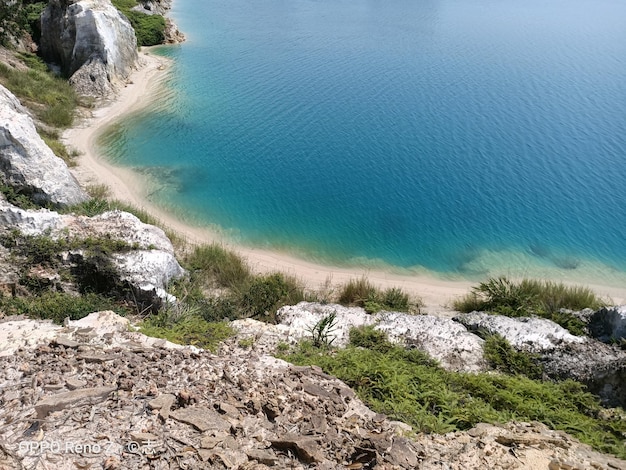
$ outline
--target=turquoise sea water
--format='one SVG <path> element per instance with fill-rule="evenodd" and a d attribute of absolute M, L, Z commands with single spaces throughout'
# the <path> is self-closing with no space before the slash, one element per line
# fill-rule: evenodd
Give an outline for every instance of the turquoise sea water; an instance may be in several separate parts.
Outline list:
<path fill-rule="evenodd" d="M 469 277 L 513 273 L 549 273 L 557 277 L 580 271 L 587 277 L 620 278 L 626 271 L 626 3 L 622 0 L 391 0 L 175 0 L 173 15 L 189 41 L 159 51 L 176 61 L 166 90 L 152 108 L 117 125 L 103 140 L 111 159 L 149 175 L 155 184 L 151 199 L 195 223 L 217 226 L 230 237 L 244 244 L 288 251 L 316 261 L 351 264 L 383 264 Z"/>

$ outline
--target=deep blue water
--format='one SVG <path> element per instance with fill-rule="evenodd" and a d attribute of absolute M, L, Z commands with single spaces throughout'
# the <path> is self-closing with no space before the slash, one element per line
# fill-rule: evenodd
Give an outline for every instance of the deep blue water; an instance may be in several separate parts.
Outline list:
<path fill-rule="evenodd" d="M 166 91 L 150 111 L 123 122 L 105 138 L 109 154 L 118 163 L 142 169 L 160 182 L 151 197 L 188 219 L 217 226 L 242 243 L 294 252 L 312 259 L 348 263 L 374 261 L 402 267 L 421 266 L 433 271 L 470 276 L 512 270 L 520 262 L 564 272 L 595 265 L 596 269 L 626 271 L 626 2 L 619 0 L 269 0 L 175 0 L 174 18 L 189 38 L 185 44 L 161 50 L 176 62 Z"/>

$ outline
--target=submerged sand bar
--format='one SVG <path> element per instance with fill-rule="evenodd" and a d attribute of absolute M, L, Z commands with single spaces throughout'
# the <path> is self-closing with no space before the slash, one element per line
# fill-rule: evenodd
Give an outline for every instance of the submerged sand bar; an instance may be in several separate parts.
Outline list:
<path fill-rule="evenodd" d="M 144 48 L 140 55 L 141 66 L 132 76 L 130 81 L 120 92 L 115 100 L 95 110 L 92 117 L 81 122 L 75 127 L 66 131 L 63 137 L 68 145 L 79 152 L 78 165 L 71 170 L 83 186 L 104 184 L 110 188 L 110 196 L 147 211 L 192 244 L 218 242 L 242 255 L 256 272 L 280 271 L 294 275 L 302 280 L 311 288 L 322 287 L 329 279 L 334 286 L 365 274 L 371 282 L 383 288 L 395 286 L 421 298 L 425 305 L 424 312 L 435 312 L 443 310 L 455 299 L 467 293 L 474 283 L 467 281 L 451 281 L 439 279 L 434 276 L 397 274 L 391 271 L 341 267 L 317 264 L 284 253 L 236 245 L 213 231 L 187 224 L 148 200 L 145 179 L 140 175 L 127 168 L 112 165 L 98 154 L 97 139 L 106 129 L 124 116 L 138 111 L 148 105 L 157 96 L 172 65 L 168 59 L 150 54 L 149 48 Z M 626 283 L 623 288 L 599 284 L 585 283 L 601 296 L 609 296 L 617 305 L 626 302 Z M 549 276 L 552 280 L 561 280 L 554 276 Z"/>

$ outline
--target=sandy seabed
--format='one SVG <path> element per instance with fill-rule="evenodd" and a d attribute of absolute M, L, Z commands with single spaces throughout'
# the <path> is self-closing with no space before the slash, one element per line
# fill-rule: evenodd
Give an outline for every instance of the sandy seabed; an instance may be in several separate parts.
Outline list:
<path fill-rule="evenodd" d="M 84 119 L 75 127 L 66 131 L 63 137 L 66 144 L 80 153 L 76 167 L 72 168 L 73 173 L 83 187 L 103 184 L 109 187 L 111 197 L 145 210 L 161 221 L 163 225 L 176 232 L 189 242 L 194 244 L 218 242 L 235 251 L 247 260 L 252 269 L 258 272 L 280 271 L 298 277 L 310 288 L 315 289 L 326 286 L 329 281 L 335 286 L 364 275 L 375 285 L 383 288 L 398 287 L 422 300 L 425 314 L 448 311 L 453 300 L 467 293 L 474 283 L 467 281 L 455 281 L 438 279 L 434 276 L 397 274 L 391 270 L 378 270 L 350 268 L 317 264 L 283 253 L 237 245 L 208 229 L 196 227 L 186 223 L 149 201 L 145 179 L 128 168 L 112 165 L 98 153 L 97 139 L 107 128 L 124 116 L 138 111 L 147 106 L 163 87 L 163 82 L 172 66 L 169 59 L 151 54 L 149 48 L 144 48 L 140 55 L 140 67 L 135 71 L 126 85 L 119 92 L 115 99 L 98 107 L 89 118 Z M 617 305 L 626 302 L 626 286 L 622 288 L 586 283 L 600 295 L 610 297 Z"/>

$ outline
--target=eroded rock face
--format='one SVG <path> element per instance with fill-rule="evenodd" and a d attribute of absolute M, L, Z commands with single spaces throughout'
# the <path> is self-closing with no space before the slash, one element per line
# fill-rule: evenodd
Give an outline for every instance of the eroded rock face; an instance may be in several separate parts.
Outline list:
<path fill-rule="evenodd" d="M 136 37 L 130 22 L 107 0 L 51 0 L 42 15 L 41 53 L 45 60 L 58 64 L 63 72 L 75 86 L 80 93 L 93 96 L 105 96 L 115 89 L 117 84 L 127 79 L 134 68 L 138 59 Z"/>
<path fill-rule="evenodd" d="M 626 402 L 626 351 L 590 338 L 571 335 L 568 331 L 550 320 L 538 318 L 513 318 L 476 312 L 456 316 L 454 320 L 461 323 L 471 330 L 480 330 L 503 336 L 517 350 L 538 354 L 545 372 L 551 377 L 558 379 L 570 378 L 586 384 L 590 391 L 600 397 L 606 406 L 624 406 Z"/>
<path fill-rule="evenodd" d="M 603 308 L 597 311 L 590 317 L 588 327 L 591 336 L 595 337 L 604 342 L 613 341 L 619 341 L 626 338 L 626 306 L 616 306 Z"/>
<path fill-rule="evenodd" d="M 76 204 L 88 199 L 86 195 L 68 169 L 65 163 L 53 153 L 37 133 L 33 120 L 14 95 L 0 84 L 0 179 L 4 185 L 13 187 L 16 191 L 24 194 L 31 195 L 33 200 L 42 205 L 47 204 L 62 206 Z"/>
<path fill-rule="evenodd" d="M 111 211 L 92 217 L 59 214 L 55 212 L 43 209 L 37 211 L 20 209 L 4 201 L 0 201 L 0 230 L 17 230 L 26 235 L 46 235 L 52 238 L 84 239 L 89 238 L 109 238 L 123 241 L 137 249 L 112 254 L 111 259 L 118 271 L 121 280 L 129 282 L 137 291 L 143 293 L 146 298 L 157 298 L 167 301 L 174 301 L 164 290 L 170 280 L 182 276 L 185 272 L 176 259 L 171 242 L 160 228 L 143 223 L 134 215 L 120 211 Z"/>

